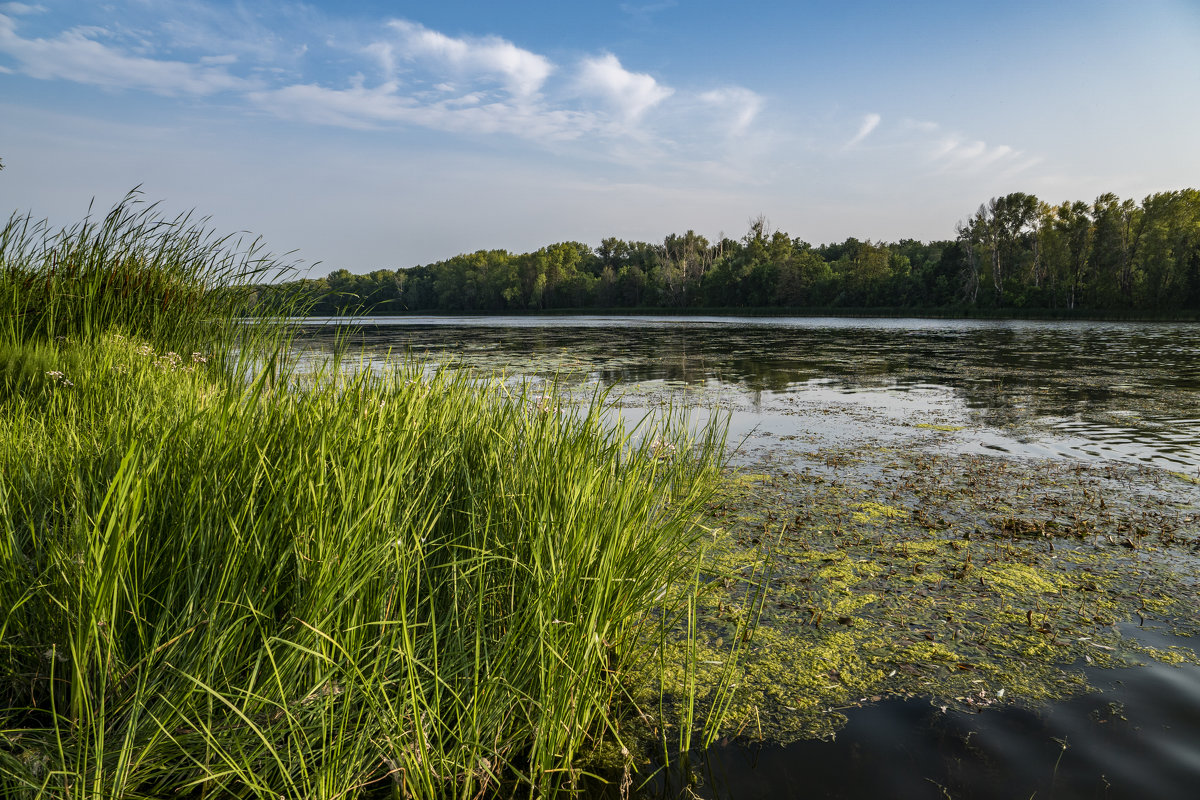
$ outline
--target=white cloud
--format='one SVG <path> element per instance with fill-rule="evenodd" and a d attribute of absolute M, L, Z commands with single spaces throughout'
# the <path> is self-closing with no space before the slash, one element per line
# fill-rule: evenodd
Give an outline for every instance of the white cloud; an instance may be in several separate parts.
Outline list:
<path fill-rule="evenodd" d="M 65 80 L 112 89 L 138 90 L 169 96 L 236 96 L 252 109 L 299 123 L 377 130 L 427 129 L 471 136 L 501 134 L 537 144 L 547 152 L 630 165 L 656 164 L 693 172 L 701 165 L 719 165 L 760 150 L 766 131 L 754 130 L 765 100 L 751 89 L 735 86 L 679 92 L 648 74 L 628 69 L 610 52 L 583 58 L 564 81 L 551 81 L 557 67 L 547 56 L 522 48 L 496 35 L 453 37 L 408 20 L 393 20 L 371 26 L 331 20 L 307 11 L 272 27 L 246 7 L 223 10 L 205 3 L 159 4 L 163 0 L 145 0 L 147 8 L 171 9 L 171 18 L 145 20 L 135 29 L 114 19 L 101 25 L 24 35 L 23 18 L 0 12 L 0 72 L 13 71 L 43 80 Z M 316 52 L 313 58 L 302 58 L 310 42 Z M 651 110 L 666 109 L 647 120 Z"/>
<path fill-rule="evenodd" d="M 525 97 L 536 94 L 554 69 L 554 65 L 545 57 L 519 47 L 506 40 L 493 36 L 478 38 L 454 38 L 406 20 L 393 20 L 387 25 L 400 36 L 400 56 L 407 59 L 440 62 L 462 74 L 498 77 L 514 95 Z"/>
<path fill-rule="evenodd" d="M 397 70 L 396 60 L 394 50 L 391 44 L 383 42 L 374 42 L 363 50 L 377 60 L 386 79 L 390 80 L 395 78 Z"/>
<path fill-rule="evenodd" d="M 584 60 L 577 81 L 577 87 L 584 94 L 599 96 L 607 100 L 625 122 L 636 122 L 645 112 L 664 101 L 674 93 L 673 89 L 660 85 L 651 75 L 631 72 L 623 68 L 618 58 L 610 53 L 599 57 Z"/>
<path fill-rule="evenodd" d="M 128 55 L 97 40 L 104 31 L 96 28 L 73 28 L 53 38 L 25 39 L 17 34 L 15 22 L 11 17 L 0 15 L 0 51 L 19 61 L 21 71 L 32 77 L 42 79 L 61 79 L 118 89 L 142 89 L 164 95 L 207 95 L 230 90 L 242 90 L 251 86 L 248 82 L 232 75 L 221 65 L 195 64 Z"/>
<path fill-rule="evenodd" d="M 586 113 L 559 109 L 542 108 L 525 103 L 487 102 L 478 94 L 455 96 L 431 103 L 423 103 L 399 92 L 399 84 L 393 80 L 369 89 L 359 80 L 347 89 L 332 89 L 312 84 L 298 84 L 274 90 L 253 92 L 248 95 L 250 100 L 261 108 L 280 117 L 312 123 L 362 129 L 402 125 L 412 125 L 450 132 L 473 134 L 503 133 L 539 141 L 560 141 L 573 139 L 596 127 L 594 119 Z"/>
<path fill-rule="evenodd" d="M 415 104 L 396 94 L 397 83 L 388 82 L 373 88 L 365 88 L 359 80 L 348 89 L 336 90 L 312 84 L 297 84 L 274 90 L 251 92 L 248 98 L 259 107 L 283 118 L 304 122 L 350 128 L 365 129 L 377 127 L 379 123 L 403 121 L 415 111 Z"/>
<path fill-rule="evenodd" d="M 763 107 L 764 101 L 762 97 L 751 90 L 740 87 L 730 87 L 703 92 L 698 98 L 704 103 L 717 109 L 728 121 L 730 135 L 739 136 L 746 132 Z"/>
<path fill-rule="evenodd" d="M 869 113 L 864 116 L 859 129 L 855 135 L 845 144 L 843 149 L 849 149 L 860 143 L 868 137 L 879 125 L 881 121 L 881 115 L 874 113 Z"/>
<path fill-rule="evenodd" d="M 907 119 L 903 121 L 903 126 L 908 129 L 913 129 L 927 133 L 934 133 L 941 128 L 936 122 Z"/>
<path fill-rule="evenodd" d="M 983 140 L 965 141 L 958 137 L 951 136 L 942 139 L 935 147 L 930 156 L 930 161 L 937 164 L 940 172 L 954 172 L 966 174 L 975 174 L 993 168 L 1001 168 L 1008 174 L 1022 171 L 1041 160 L 1026 158 L 1022 152 L 1008 145 L 990 145 Z"/>

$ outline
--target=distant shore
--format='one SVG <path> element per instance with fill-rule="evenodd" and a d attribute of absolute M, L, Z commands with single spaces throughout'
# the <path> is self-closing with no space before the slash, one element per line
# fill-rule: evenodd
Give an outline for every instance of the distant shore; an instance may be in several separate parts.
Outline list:
<path fill-rule="evenodd" d="M 1154 312 L 1142 310 L 1050 309 L 884 308 L 787 308 L 765 307 L 740 308 L 732 307 L 643 308 L 605 308 L 601 309 L 555 308 L 522 311 L 506 310 L 502 312 L 426 310 L 401 313 L 366 310 L 351 313 L 347 317 L 504 317 L 525 318 L 539 316 L 569 317 L 574 316 L 648 317 L 655 316 L 705 317 L 798 317 L 815 318 L 830 317 L 855 318 L 1044 321 L 1155 322 L 1200 322 L 1200 310 L 1181 310 L 1170 312 Z M 337 315 L 311 314 L 307 319 L 329 319 Z"/>

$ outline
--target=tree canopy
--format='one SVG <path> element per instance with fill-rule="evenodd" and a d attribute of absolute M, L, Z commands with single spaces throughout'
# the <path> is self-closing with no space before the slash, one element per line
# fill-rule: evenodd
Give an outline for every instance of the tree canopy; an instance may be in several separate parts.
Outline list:
<path fill-rule="evenodd" d="M 444 312 L 507 313 L 549 310 L 735 308 L 943 310 L 960 313 L 1015 313 L 1039 311 L 1176 314 L 1200 310 L 1200 190 L 1189 189 L 1151 194 L 1139 204 L 1107 192 L 1091 202 L 1075 201 L 1052 205 L 1022 191 L 991 199 L 957 224 L 955 239 L 927 242 L 905 239 L 895 242 L 849 240 L 816 246 L 772 227 L 764 217 L 753 219 L 742 238 L 711 241 L 691 230 L 651 243 L 605 238 L 595 248 L 579 242 L 559 242 L 529 253 L 483 250 L 424 265 L 354 274 L 339 268 L 326 277 L 258 287 L 260 300 L 270 306 L 298 300 L 315 314 Z"/>

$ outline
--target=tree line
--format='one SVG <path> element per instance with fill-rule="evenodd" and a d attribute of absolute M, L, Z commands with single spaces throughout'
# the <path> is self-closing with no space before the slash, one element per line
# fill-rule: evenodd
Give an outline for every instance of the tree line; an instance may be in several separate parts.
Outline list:
<path fill-rule="evenodd" d="M 1152 194 L 1139 203 L 1105 193 L 1090 203 L 1078 201 L 1052 205 L 1020 191 L 990 200 L 957 225 L 955 239 L 926 242 L 909 239 L 888 243 L 850 238 L 835 244 L 814 245 L 772 228 L 762 216 L 751 222 L 745 236 L 711 241 L 691 230 L 652 243 L 606 238 L 596 248 L 579 242 L 559 242 L 527 254 L 485 249 L 425 265 L 357 274 L 339 268 L 325 277 L 255 287 L 264 308 L 305 306 L 312 314 L 446 312 L 521 312 L 551 310 L 780 308 L 814 310 L 941 310 L 956 314 L 1097 311 L 1172 314 L 1200 310 L 1200 190 L 1190 189 Z"/>

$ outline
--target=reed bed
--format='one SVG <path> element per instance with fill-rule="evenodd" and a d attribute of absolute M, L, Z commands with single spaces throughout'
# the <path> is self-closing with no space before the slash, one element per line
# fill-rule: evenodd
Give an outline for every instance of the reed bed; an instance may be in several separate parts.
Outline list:
<path fill-rule="evenodd" d="M 715 486 L 724 447 L 718 428 L 690 438 L 678 424 L 631 433 L 604 422 L 600 399 L 572 407 L 499 382 L 403 362 L 384 372 L 331 370 L 301 375 L 286 368 L 287 331 L 276 323 L 245 324 L 247 277 L 277 268 L 271 258 L 127 199 L 102 219 L 57 232 L 16 217 L 0 236 L 0 613 L 0 797 L 469 797 L 567 792 L 587 773 L 590 755 L 605 743 L 621 751 L 621 721 L 633 713 L 627 679 L 634 661 L 644 663 L 670 615 L 663 598 L 683 603 L 696 573 L 697 511 Z"/>

